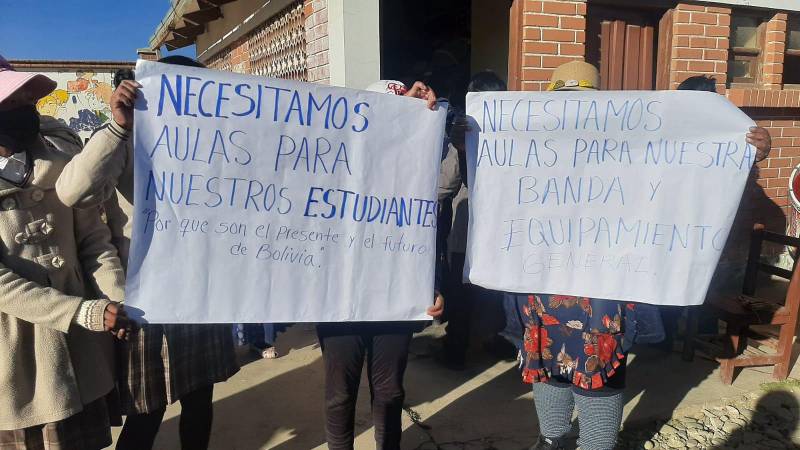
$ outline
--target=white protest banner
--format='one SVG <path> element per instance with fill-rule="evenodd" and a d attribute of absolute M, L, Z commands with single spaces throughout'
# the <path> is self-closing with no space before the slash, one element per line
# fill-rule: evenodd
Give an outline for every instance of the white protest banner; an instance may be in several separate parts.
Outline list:
<path fill-rule="evenodd" d="M 469 242 L 465 275 L 472 283 L 492 289 L 514 292 L 560 294 L 668 305 L 694 305 L 702 303 L 728 235 L 755 156 L 755 148 L 746 143 L 746 134 L 754 122 L 722 96 L 703 92 L 562 92 L 540 93 L 508 92 L 468 94 L 467 113 L 471 126 L 467 141 L 470 200 Z"/>
<path fill-rule="evenodd" d="M 195 68 L 139 61 L 135 70 L 142 89 L 136 104 L 134 137 L 135 205 L 126 304 L 147 322 L 160 323 L 293 322 L 407 320 L 423 319 L 433 299 L 437 179 L 442 150 L 446 106 L 431 112 L 424 101 L 398 96 Z"/>

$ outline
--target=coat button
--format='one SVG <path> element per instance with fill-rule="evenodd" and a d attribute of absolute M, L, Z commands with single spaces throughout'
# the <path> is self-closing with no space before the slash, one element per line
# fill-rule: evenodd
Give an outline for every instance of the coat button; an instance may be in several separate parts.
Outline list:
<path fill-rule="evenodd" d="M 56 256 L 51 260 L 51 264 L 56 268 L 61 268 L 64 264 L 64 259 L 60 256 Z"/>
<path fill-rule="evenodd" d="M 44 197 L 44 193 L 45 192 L 40 189 L 36 189 L 32 191 L 31 196 L 32 200 L 36 202 L 40 202 Z"/>
<path fill-rule="evenodd" d="M 26 244 L 28 241 L 28 236 L 24 233 L 20 232 L 15 235 L 14 239 L 16 243 L 21 244 Z"/>
<path fill-rule="evenodd" d="M 12 197 L 6 197 L 0 202 L 0 206 L 4 210 L 8 211 L 12 210 L 16 208 L 17 204 L 16 200 Z"/>
<path fill-rule="evenodd" d="M 41 233 L 45 235 L 51 235 L 54 229 L 50 224 L 45 222 L 41 224 L 40 229 Z"/>

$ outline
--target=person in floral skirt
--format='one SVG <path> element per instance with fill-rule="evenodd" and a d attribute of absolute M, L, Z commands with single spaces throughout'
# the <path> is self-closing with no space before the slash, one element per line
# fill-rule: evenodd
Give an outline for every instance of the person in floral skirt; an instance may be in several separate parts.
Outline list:
<path fill-rule="evenodd" d="M 532 450 L 555 450 L 564 448 L 564 437 L 570 429 L 573 412 L 577 407 L 579 430 L 578 444 L 582 450 L 610 450 L 614 448 L 622 419 L 626 369 L 626 355 L 639 335 L 643 343 L 652 338 L 652 306 L 614 300 L 560 295 L 506 293 L 506 304 L 516 305 L 524 327 L 520 356 L 523 381 L 533 384 L 533 395 L 540 427 L 540 436 Z M 555 70 L 548 91 L 598 90 L 599 74 L 595 67 L 581 60 L 562 65 Z M 748 143 L 756 147 L 760 160 L 767 156 L 771 147 L 768 131 L 754 127 L 747 136 Z"/>

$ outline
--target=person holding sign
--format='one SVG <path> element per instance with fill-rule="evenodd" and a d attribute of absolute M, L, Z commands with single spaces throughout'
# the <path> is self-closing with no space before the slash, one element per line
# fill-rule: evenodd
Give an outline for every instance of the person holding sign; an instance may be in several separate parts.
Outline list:
<path fill-rule="evenodd" d="M 562 449 L 564 435 L 570 430 L 573 411 L 577 408 L 580 432 L 578 443 L 583 450 L 609 450 L 614 448 L 621 423 L 626 372 L 625 362 L 628 351 L 635 342 L 656 342 L 664 335 L 655 305 L 634 302 L 638 298 L 628 296 L 626 301 L 565 295 L 552 292 L 547 294 L 507 294 L 508 304 L 517 303 L 526 325 L 522 348 L 522 373 L 524 382 L 533 383 L 533 394 L 540 427 L 540 437 L 533 449 Z M 561 66 L 554 71 L 548 91 L 596 91 L 599 86 L 599 73 L 595 67 L 582 61 L 574 61 Z M 574 273 L 559 279 L 564 290 L 614 292 L 595 265 L 591 270 L 587 264 L 584 270 L 592 274 Z M 748 146 L 743 149 L 744 155 L 735 168 L 739 180 L 743 179 L 742 173 L 748 171 L 755 157 Z M 626 275 L 625 282 L 644 285 L 655 278 L 642 280 L 640 271 Z M 663 123 L 659 115 L 655 124 L 644 125 L 651 132 L 657 131 Z M 580 136 L 581 121 L 575 121 L 576 132 Z M 542 216 L 551 212 L 546 208 L 537 210 Z M 575 171 L 582 169 L 574 155 Z M 556 172 L 553 164 L 541 170 Z M 666 215 L 676 215 L 681 211 L 668 211 Z M 755 139 L 751 145 L 759 146 L 761 140 Z M 586 127 L 586 134 L 591 135 L 591 127 Z M 742 114 L 738 113 L 731 116 L 740 119 Z M 652 206 L 658 213 L 660 204 Z M 696 254 L 703 248 L 691 249 Z M 582 287 L 575 290 L 569 284 Z M 659 243 L 654 238 L 649 243 Z M 723 245 L 717 242 L 715 249 Z"/>
<path fill-rule="evenodd" d="M 65 130 L 48 127 L 48 132 L 56 138 L 49 141 L 35 107 L 37 101 L 55 89 L 56 82 L 42 75 L 17 72 L 0 56 L 0 223 L 0 240 L 2 247 L 0 270 L 0 379 L 4 388 L 0 399 L 0 448 L 7 450 L 61 449 L 66 450 L 98 450 L 111 444 L 110 419 L 105 397 L 114 389 L 112 333 L 123 339 L 127 331 L 127 316 L 119 304 L 124 298 L 124 274 L 108 229 L 102 222 L 98 209 L 74 210 L 62 204 L 56 196 L 53 184 L 72 153 L 81 149 Z"/>
<path fill-rule="evenodd" d="M 405 396 L 403 380 L 407 363 L 409 347 L 413 333 L 422 329 L 422 322 L 362 322 L 320 323 L 317 328 L 325 369 L 325 390 L 326 436 L 329 449 L 336 450 L 353 449 L 355 409 L 362 368 L 366 359 L 372 399 L 372 410 L 376 444 L 377 448 L 382 450 L 399 449 L 402 431 L 401 416 Z M 369 86 L 366 90 L 415 97 L 426 100 L 430 109 L 436 108 L 436 96 L 432 89 L 418 81 L 410 90 L 400 81 L 379 81 Z M 444 300 L 437 290 L 434 294 L 434 306 L 427 309 L 427 314 L 434 318 L 440 317 L 444 309 Z"/>
<path fill-rule="evenodd" d="M 213 413 L 212 398 L 214 384 L 226 380 L 238 371 L 230 325 L 176 325 L 145 325 L 131 335 L 130 341 L 120 346 L 119 358 L 121 370 L 118 374 L 123 409 L 127 419 L 117 444 L 117 450 L 146 450 L 152 447 L 167 406 L 179 400 L 182 406 L 180 433 L 182 448 L 205 449 L 209 443 Z M 82 152 L 74 157 L 57 181 L 56 188 L 59 197 L 66 205 L 84 208 L 102 204 L 106 211 L 108 223 L 123 262 L 126 266 L 132 229 L 133 197 L 133 107 L 139 85 L 133 80 L 123 80 L 111 97 L 112 120 L 93 135 Z M 205 67 L 192 59 L 180 56 L 165 57 L 159 62 L 198 67 Z"/>

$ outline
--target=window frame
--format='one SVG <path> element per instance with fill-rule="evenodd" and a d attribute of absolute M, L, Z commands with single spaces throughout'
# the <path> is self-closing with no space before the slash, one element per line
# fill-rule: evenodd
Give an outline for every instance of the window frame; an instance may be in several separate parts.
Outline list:
<path fill-rule="evenodd" d="M 770 19 L 762 13 L 738 10 L 733 12 L 730 29 L 730 34 L 729 38 L 730 44 L 728 60 L 728 70 L 726 74 L 726 81 L 729 88 L 752 88 L 762 81 L 760 77 L 766 39 L 767 25 Z M 757 44 L 757 48 L 743 47 L 733 47 L 733 37 L 735 32 L 734 23 L 734 18 L 738 16 L 755 18 L 760 22 L 756 29 Z M 732 62 L 745 61 L 750 62 L 751 66 L 750 72 L 752 77 L 731 77 Z"/>
<path fill-rule="evenodd" d="M 788 16 L 786 34 L 784 70 L 783 74 L 784 80 L 784 89 L 800 89 L 800 74 L 798 74 L 797 83 L 786 83 L 785 81 L 787 72 L 786 68 L 788 64 L 787 58 L 795 58 L 799 62 L 796 64 L 800 65 L 800 47 L 796 48 L 789 48 L 789 34 L 793 26 L 800 32 L 800 14 L 793 14 Z"/>

